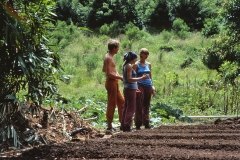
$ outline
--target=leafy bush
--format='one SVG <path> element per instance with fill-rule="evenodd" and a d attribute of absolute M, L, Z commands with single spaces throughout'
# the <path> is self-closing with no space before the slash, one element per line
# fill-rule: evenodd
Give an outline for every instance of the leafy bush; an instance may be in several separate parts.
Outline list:
<path fill-rule="evenodd" d="M 98 83 L 101 84 L 103 84 L 102 79 L 104 78 L 104 74 L 103 76 L 102 72 L 98 72 L 96 75 Z"/>
<path fill-rule="evenodd" d="M 99 30 L 100 34 L 107 35 L 111 37 L 115 37 L 121 33 L 121 28 L 119 26 L 119 22 L 117 21 L 113 21 L 113 23 L 112 23 L 108 25 L 109 24 L 103 24 L 105 25 L 101 26 Z"/>
<path fill-rule="evenodd" d="M 58 48 L 61 49 L 62 49 L 69 45 L 69 41 L 67 39 L 63 38 L 64 39 L 61 39 L 58 45 Z"/>
<path fill-rule="evenodd" d="M 105 25 L 101 26 L 99 30 L 100 34 L 107 35 L 109 35 L 110 31 L 109 26 L 108 24 L 103 24 Z"/>
<path fill-rule="evenodd" d="M 214 5 L 213 4 L 214 8 L 210 8 L 208 7 L 212 7 L 212 1 L 194 0 L 173 0 L 168 2 L 170 3 L 168 4 L 170 19 L 174 20 L 176 18 L 180 18 L 189 26 L 191 31 L 198 30 L 200 30 L 203 26 L 203 20 L 206 18 L 210 17 L 214 12 L 215 15 L 216 10 L 216 6 Z"/>
<path fill-rule="evenodd" d="M 227 24 L 230 24 L 231 29 L 238 32 L 239 35 L 240 31 L 240 26 L 239 28 L 240 24 L 240 1 L 238 0 L 233 0 L 225 2 L 223 16 L 227 20 Z"/>
<path fill-rule="evenodd" d="M 233 82 L 233 81 L 239 73 L 240 68 L 238 64 L 239 63 L 226 61 L 220 66 L 219 70 L 221 71 L 220 74 L 222 78 L 223 76 L 223 80 L 226 82 Z"/>
<path fill-rule="evenodd" d="M 65 73 L 69 75 L 75 75 L 76 73 L 76 67 L 72 65 L 67 65 L 65 68 Z"/>
<path fill-rule="evenodd" d="M 97 63 L 96 63 L 98 60 L 98 56 L 95 54 L 89 54 L 84 60 L 84 62 L 87 68 L 87 70 L 90 74 L 91 75 L 93 71 L 93 70 L 97 68 Z"/>
<path fill-rule="evenodd" d="M 165 42 L 169 42 L 170 38 L 171 40 L 172 34 L 170 32 L 164 29 L 161 33 L 161 35 L 162 35 Z"/>
<path fill-rule="evenodd" d="M 125 49 L 131 50 L 132 44 L 133 42 L 132 41 L 127 39 L 128 40 L 123 41 L 121 44 L 121 46 Z"/>
<path fill-rule="evenodd" d="M 31 110 L 24 111 L 16 96 L 20 91 L 25 92 L 27 101 L 36 102 L 37 106 L 35 108 L 40 109 L 39 104 L 41 105 L 44 98 L 56 95 L 58 90 L 55 82 L 59 78 L 61 69 L 60 58 L 58 54 L 51 51 L 49 48 L 47 29 L 52 26 L 50 22 L 54 18 L 52 13 L 54 8 L 55 3 L 49 0 L 39 1 L 11 1 L 5 0 L 0 2 L 0 26 L 1 30 L 0 35 L 0 49 L 1 53 L 0 58 L 0 75 L 1 79 L 0 84 L 0 139 L 0 144 L 10 144 L 13 139 L 14 141 L 13 145 L 16 147 L 20 147 L 20 143 L 18 140 L 18 133 L 21 133 L 27 129 L 28 124 L 22 126 L 21 122 L 27 121 L 25 115 L 28 111 L 30 114 Z"/>
<path fill-rule="evenodd" d="M 48 33 L 50 38 L 49 39 L 50 43 L 55 46 L 53 46 L 51 47 L 55 50 L 53 51 L 57 51 L 64 48 L 68 45 L 69 45 L 71 41 L 75 39 L 75 38 L 79 36 L 78 32 L 78 28 L 74 25 L 72 24 L 68 25 L 65 21 L 57 21 L 56 26 L 55 25 L 54 29 L 49 30 Z"/>
<path fill-rule="evenodd" d="M 206 20 L 205 18 L 204 27 L 201 32 L 204 36 L 208 37 L 215 34 L 218 34 L 220 30 L 219 27 L 219 23 L 218 19 L 214 18 L 207 18 Z"/>
<path fill-rule="evenodd" d="M 142 21 L 138 16 L 137 12 L 135 8 L 137 1 L 131 1 L 113 0 L 115 1 L 109 0 L 101 0 L 97 1 L 94 1 L 91 6 L 89 11 L 88 18 L 87 27 L 94 28 L 96 28 L 100 27 L 105 24 L 110 24 L 114 22 L 114 21 L 118 21 L 119 23 L 118 29 L 123 28 L 127 23 L 132 22 L 138 26 L 139 27 L 143 26 L 142 25 Z"/>
<path fill-rule="evenodd" d="M 151 112 L 156 112 L 157 114 L 156 116 L 167 119 L 169 119 L 173 118 L 177 120 L 187 122 L 191 122 L 189 123 L 193 122 L 191 118 L 184 116 L 183 115 L 183 111 L 179 109 L 172 109 L 172 107 L 168 105 L 164 104 L 160 102 L 158 103 L 154 106 L 151 107 Z"/>
<path fill-rule="evenodd" d="M 172 29 L 175 34 L 179 37 L 183 39 L 187 38 L 189 34 L 189 31 L 190 29 L 187 25 L 181 18 L 178 18 L 173 21 Z"/>
<path fill-rule="evenodd" d="M 152 27 L 160 29 L 166 29 L 171 27 L 171 19 L 169 15 L 169 9 L 168 4 L 170 3 L 166 0 L 159 0 L 155 1 L 151 1 L 149 5 L 149 2 L 147 1 L 144 2 L 147 3 L 144 7 L 146 7 L 146 11 L 145 12 L 143 11 L 142 13 L 146 14 L 144 17 L 143 15 L 146 24 L 151 26 Z M 143 1 L 140 2 L 143 3 Z M 147 17 L 145 16 L 147 15 Z"/>
<path fill-rule="evenodd" d="M 129 23 L 125 25 L 124 30 L 125 32 L 129 30 L 130 29 L 135 28 L 139 28 L 131 22 L 129 22 Z"/>
<path fill-rule="evenodd" d="M 200 55 L 201 51 L 201 49 L 199 49 L 193 46 L 190 46 L 186 47 L 186 54 L 191 56 L 192 57 Z"/>
<path fill-rule="evenodd" d="M 130 40 L 139 40 L 147 36 L 148 36 L 148 34 L 142 30 L 141 30 L 137 27 L 132 27 L 134 28 L 129 28 L 126 32 L 127 38 Z"/>

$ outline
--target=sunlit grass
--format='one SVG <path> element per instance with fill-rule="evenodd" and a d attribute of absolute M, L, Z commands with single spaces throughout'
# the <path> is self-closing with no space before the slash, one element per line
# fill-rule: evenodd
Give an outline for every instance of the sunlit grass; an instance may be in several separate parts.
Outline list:
<path fill-rule="evenodd" d="M 175 107 L 181 107 L 187 112 L 192 111 L 188 107 L 176 106 L 174 99 L 174 95 L 179 96 L 182 91 L 182 89 L 175 87 L 170 87 L 170 91 L 175 93 L 170 96 L 166 95 L 164 97 L 164 88 L 167 88 L 173 79 L 172 78 L 177 75 L 179 84 L 184 86 L 188 83 L 199 81 L 215 76 L 217 73 L 206 68 L 201 61 L 202 54 L 203 54 L 202 50 L 210 44 L 210 40 L 205 38 L 198 32 L 190 34 L 189 38 L 183 40 L 174 36 L 170 31 L 169 34 L 161 35 L 163 34 L 150 35 L 139 40 L 135 41 L 131 41 L 131 48 L 123 48 L 122 43 L 126 41 L 129 41 L 125 35 L 121 35 L 117 38 L 121 41 L 119 53 L 114 56 L 116 63 L 116 67 L 119 73 L 122 74 L 123 54 L 129 51 L 133 51 L 139 54 L 140 48 L 146 48 L 149 50 L 150 54 L 147 60 L 152 63 L 152 74 L 154 86 L 157 90 L 156 96 L 152 98 L 151 103 L 164 102 L 175 105 Z M 61 82 L 58 83 L 59 93 L 68 98 L 78 98 L 83 97 L 107 103 L 107 94 L 105 88 L 105 74 L 101 71 L 104 57 L 107 51 L 107 43 L 110 38 L 106 36 L 85 36 L 82 33 L 79 37 L 74 39 L 72 43 L 60 52 L 65 72 L 64 74 L 72 76 L 71 83 L 67 85 Z M 94 53 L 94 63 L 98 68 L 88 71 L 85 61 L 87 57 L 92 55 Z M 188 57 L 192 57 L 193 61 L 191 65 L 181 69 L 181 65 Z M 172 46 L 173 50 L 171 51 L 164 51 L 159 48 L 162 46 Z M 120 80 L 119 84 L 122 92 L 123 85 Z M 169 40 L 163 39 L 167 36 L 170 36 Z"/>

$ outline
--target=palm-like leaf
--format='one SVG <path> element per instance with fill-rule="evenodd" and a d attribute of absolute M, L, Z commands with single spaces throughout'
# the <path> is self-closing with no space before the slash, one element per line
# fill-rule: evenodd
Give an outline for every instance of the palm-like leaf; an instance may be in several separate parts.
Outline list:
<path fill-rule="evenodd" d="M 26 109 L 26 106 L 19 102 L 15 97 L 18 92 L 25 89 L 27 92 L 28 100 L 37 102 L 41 104 L 44 97 L 54 95 L 57 91 L 55 81 L 59 76 L 58 72 L 61 69 L 59 55 L 50 51 L 48 47 L 48 41 L 45 33 L 46 33 L 49 21 L 53 20 L 52 16 L 54 15 L 53 11 L 54 3 L 49 0 L 0 0 L 0 14 L 2 18 L 0 20 L 0 26 L 1 30 L 0 35 L 0 75 L 1 79 L 0 84 L 0 115 L 1 119 L 0 124 L 0 133 L 3 137 L 0 137 L 0 142 L 4 142 L 8 139 L 13 138 L 13 145 L 19 147 L 18 134 L 16 128 L 20 127 L 18 123 L 13 122 L 14 117 L 24 122 L 24 118 L 22 109 Z M 38 109 L 34 108 L 33 113 Z M 35 107 L 39 107 L 39 104 Z"/>

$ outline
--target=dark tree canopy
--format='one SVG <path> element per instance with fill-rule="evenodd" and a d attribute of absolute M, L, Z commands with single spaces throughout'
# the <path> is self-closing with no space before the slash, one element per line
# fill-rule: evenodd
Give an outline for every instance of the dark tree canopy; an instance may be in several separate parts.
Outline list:
<path fill-rule="evenodd" d="M 105 24 L 110 24 L 114 21 L 118 21 L 121 28 L 122 27 L 123 27 L 130 22 L 131 22 L 142 29 L 142 22 L 140 18 L 139 18 L 136 10 L 134 6 L 135 6 L 136 2 L 134 1 L 124 1 L 118 0 L 113 2 L 109 0 L 95 0 L 92 5 L 91 11 L 90 11 L 88 19 L 87 26 L 91 28 L 96 28 L 100 27 Z"/>
<path fill-rule="evenodd" d="M 207 49 L 206 52 L 203 57 L 203 62 L 207 67 L 211 69 L 215 69 L 220 73 L 221 73 L 224 78 L 225 81 L 228 81 L 233 82 L 236 77 L 240 74 L 240 46 L 239 48 L 240 42 L 240 8 L 240 0 L 230 0 L 225 3 L 223 8 L 222 17 L 225 17 L 226 24 L 225 25 L 224 31 L 223 31 L 218 39 L 216 39 L 212 46 Z"/>

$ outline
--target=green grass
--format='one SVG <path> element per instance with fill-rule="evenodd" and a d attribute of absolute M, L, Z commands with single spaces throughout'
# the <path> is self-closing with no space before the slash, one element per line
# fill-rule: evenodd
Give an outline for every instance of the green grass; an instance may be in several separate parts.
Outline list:
<path fill-rule="evenodd" d="M 206 47 L 210 46 L 212 39 L 203 37 L 199 32 L 191 33 L 189 37 L 183 40 L 175 36 L 172 32 L 168 32 L 167 35 L 171 37 L 166 41 L 166 32 L 163 34 L 149 35 L 149 34 L 141 39 L 129 42 L 127 35 L 121 35 L 117 37 L 120 41 L 120 49 L 117 55 L 114 56 L 116 63 L 116 67 L 120 74 L 123 62 L 123 54 L 129 51 L 139 52 L 140 48 L 146 48 L 149 50 L 150 54 L 147 60 L 152 63 L 152 75 L 154 85 L 157 91 L 156 96 L 152 98 L 151 105 L 154 106 L 160 102 L 169 105 L 173 108 L 182 110 L 184 115 L 218 115 L 223 114 L 223 101 L 218 98 L 223 96 L 223 92 L 221 91 L 214 96 L 216 90 L 206 87 L 206 82 L 217 79 L 217 75 L 216 71 L 210 70 L 204 66 L 201 60 L 203 54 Z M 101 71 L 102 67 L 103 59 L 107 51 L 107 44 L 110 37 L 105 36 L 87 35 L 83 33 L 78 33 L 67 47 L 59 51 L 64 69 L 64 74 L 71 76 L 71 81 L 68 85 L 58 81 L 59 93 L 63 96 L 77 103 L 78 99 L 83 97 L 92 101 L 93 101 L 92 107 L 99 108 L 102 110 L 100 117 L 104 117 L 107 100 L 107 94 L 105 88 L 105 74 Z M 181 65 L 189 58 L 193 59 L 193 62 L 185 68 L 181 68 Z M 98 126 L 105 126 L 98 119 L 98 123 L 94 122 L 93 123 Z M 155 120 L 159 117 L 159 113 L 151 114 Z M 91 111 L 88 113 L 84 113 L 86 117 L 91 117 L 92 115 Z M 117 123 L 117 113 L 116 111 L 114 123 Z M 123 83 L 120 81 L 120 89 L 123 90 Z M 170 48 L 170 51 L 163 50 L 160 48 Z M 131 43 L 131 46 L 126 46 L 125 43 Z M 103 105 L 99 107 L 98 103 L 103 103 Z M 170 121 L 175 121 L 175 119 L 171 117 Z M 214 97 L 211 99 L 208 97 Z M 104 122 L 106 120 L 102 118 Z"/>

